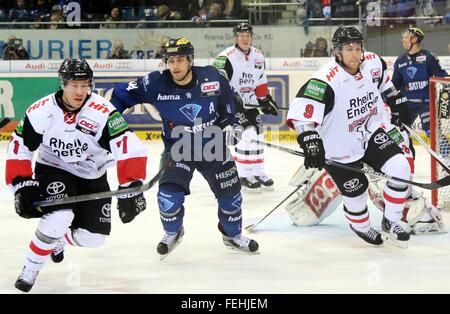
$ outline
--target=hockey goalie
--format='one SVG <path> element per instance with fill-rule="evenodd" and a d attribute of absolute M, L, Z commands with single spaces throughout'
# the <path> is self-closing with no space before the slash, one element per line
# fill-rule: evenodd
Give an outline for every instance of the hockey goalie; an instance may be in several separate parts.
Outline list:
<path fill-rule="evenodd" d="M 329 216 L 339 207 L 342 202 L 342 198 L 337 187 L 330 176 L 325 170 L 307 169 L 302 165 L 296 172 L 291 179 L 289 184 L 296 187 L 300 186 L 295 198 L 287 204 L 285 208 L 289 215 L 295 225 L 304 227 L 316 225 Z M 431 201 L 427 198 L 422 193 L 410 186 L 408 199 L 403 212 L 402 222 L 405 229 L 411 234 L 434 234 L 445 233 L 444 224 L 440 210 L 431 204 Z M 410 143 L 409 135 L 406 130 L 401 130 L 386 120 L 384 124 L 387 133 L 391 136 L 402 149 L 410 164 L 412 178 L 414 171 L 414 152 Z M 373 178 L 369 178 L 369 196 L 375 207 L 382 211 L 384 210 L 383 194 L 384 179 Z M 391 115 L 388 112 L 386 116 Z"/>

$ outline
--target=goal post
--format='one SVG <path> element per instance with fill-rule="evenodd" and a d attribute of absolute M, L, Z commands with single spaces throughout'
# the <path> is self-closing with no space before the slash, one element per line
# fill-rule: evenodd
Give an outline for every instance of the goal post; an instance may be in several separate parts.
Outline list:
<path fill-rule="evenodd" d="M 450 166 L 450 104 L 449 100 L 450 86 L 450 77 L 434 77 L 429 80 L 430 110 L 430 145 L 433 150 L 444 158 Z M 432 191 L 432 204 L 447 211 L 450 211 L 450 187 Z M 431 178 L 432 182 L 449 175 L 439 164 L 434 158 L 431 158 Z"/>

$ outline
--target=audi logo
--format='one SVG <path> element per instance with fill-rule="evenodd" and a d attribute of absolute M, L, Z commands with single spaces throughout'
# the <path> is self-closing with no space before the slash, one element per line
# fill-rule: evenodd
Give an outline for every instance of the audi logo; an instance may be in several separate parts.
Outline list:
<path fill-rule="evenodd" d="M 56 62 L 50 62 L 46 64 L 46 68 L 49 70 L 58 70 L 60 68 L 61 64 L 62 63 Z"/>
<path fill-rule="evenodd" d="M 379 133 L 381 134 L 377 134 L 374 138 L 374 142 L 377 144 L 382 144 L 388 141 L 389 139 L 388 135 L 383 133 Z"/>
<path fill-rule="evenodd" d="M 62 193 L 65 189 L 65 185 L 62 182 L 56 181 L 51 183 L 47 186 L 47 193 L 51 195 L 54 195 Z"/>
<path fill-rule="evenodd" d="M 344 183 L 344 187 L 348 190 L 350 190 L 356 188 L 359 184 L 359 179 L 355 178 L 352 179 Z"/>
<path fill-rule="evenodd" d="M 129 61 L 117 61 L 113 63 L 114 68 L 119 69 L 124 69 L 122 70 L 131 69 L 133 66 L 133 62 Z"/>
<path fill-rule="evenodd" d="M 101 210 L 103 215 L 108 218 L 111 216 L 111 204 L 108 203 L 104 205 Z"/>

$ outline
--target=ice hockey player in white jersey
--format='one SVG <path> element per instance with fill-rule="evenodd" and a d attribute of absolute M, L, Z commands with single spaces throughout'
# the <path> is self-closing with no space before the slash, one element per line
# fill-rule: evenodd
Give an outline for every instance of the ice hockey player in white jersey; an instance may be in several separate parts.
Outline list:
<path fill-rule="evenodd" d="M 220 53 L 214 62 L 214 66 L 226 73 L 231 85 L 238 94 L 242 100 L 243 106 L 243 112 L 239 113 L 240 122 L 244 130 L 241 135 L 243 140 L 239 141 L 235 147 L 235 159 L 241 183 L 244 189 L 253 192 L 260 192 L 261 187 L 266 190 L 273 190 L 274 181 L 267 176 L 264 169 L 264 147 L 256 143 L 252 143 L 251 140 L 263 140 L 264 136 L 260 113 L 278 116 L 278 108 L 268 91 L 267 79 L 265 69 L 265 61 L 263 53 L 259 50 L 252 46 L 253 36 L 253 28 L 247 22 L 236 24 L 233 30 L 235 45 L 231 46 Z"/>
<path fill-rule="evenodd" d="M 134 133 L 130 131 L 127 124 L 121 115 L 109 101 L 102 97 L 93 93 L 93 73 L 86 60 L 76 59 L 65 59 L 58 72 L 62 89 L 37 101 L 28 108 L 24 117 L 13 134 L 7 150 L 6 171 L 6 182 L 14 192 L 15 210 L 18 215 L 24 218 L 40 218 L 36 231 L 27 250 L 23 269 L 15 284 L 16 288 L 24 292 L 29 292 L 33 286 L 40 271 L 49 256 L 56 263 L 63 261 L 65 245 L 94 248 L 102 246 L 111 229 L 111 198 L 95 200 L 72 204 L 35 208 L 32 203 L 44 199 L 55 199 L 84 194 L 109 191 L 106 169 L 116 164 L 120 188 L 140 186 L 145 179 L 147 155 L 146 148 Z M 132 193 L 118 198 L 117 206 L 121 220 L 126 224 L 131 221 L 147 207 L 143 193 Z M 33 178 L 32 160 L 35 151 L 38 151 Z"/>
<path fill-rule="evenodd" d="M 301 186 L 294 199 L 287 204 L 285 208 L 293 222 L 297 226 L 306 227 L 316 225 L 333 213 L 339 207 L 342 202 L 342 198 L 336 185 L 332 179 L 326 171 L 312 168 L 307 169 L 302 164 L 290 180 L 290 185 L 295 186 Z M 431 201 L 420 192 L 411 186 L 408 195 L 402 217 L 402 226 L 411 234 L 417 235 L 445 233 L 443 218 L 440 210 L 431 204 Z M 402 149 L 407 159 L 410 163 L 412 177 L 414 169 L 412 145 L 406 130 L 402 130 L 385 119 L 384 127 L 386 131 Z M 369 182 L 369 187 L 368 191 L 370 199 L 379 210 L 384 211 L 383 191 L 382 186 L 386 182 L 377 178 L 371 178 Z M 386 115 L 390 115 L 389 106 L 386 111 L 389 111 Z"/>
<path fill-rule="evenodd" d="M 342 26 L 337 29 L 331 40 L 335 51 L 335 58 L 316 72 L 300 89 L 288 112 L 287 124 L 300 133 L 297 140 L 305 155 L 304 163 L 306 168 L 325 168 L 337 186 L 343 198 L 345 216 L 349 221 L 350 227 L 357 235 L 370 244 L 379 245 L 385 240 L 390 243 L 402 247 L 406 247 L 410 236 L 400 225 L 408 190 L 408 185 L 391 180 L 387 181 L 383 193 L 385 208 L 381 226 L 382 234 L 371 227 L 367 208 L 368 192 L 368 180 L 364 174 L 325 165 L 325 158 L 346 164 L 360 166 L 364 162 L 376 170 L 406 180 L 410 179 L 410 168 L 407 160 L 398 146 L 381 127 L 383 119 L 384 105 L 382 94 L 391 98 L 387 102 L 392 105 L 393 113 L 400 116 L 404 115 L 406 105 L 398 95 L 391 95 L 393 85 L 387 76 L 385 62 L 373 53 L 363 51 L 363 36 L 354 26 Z"/>

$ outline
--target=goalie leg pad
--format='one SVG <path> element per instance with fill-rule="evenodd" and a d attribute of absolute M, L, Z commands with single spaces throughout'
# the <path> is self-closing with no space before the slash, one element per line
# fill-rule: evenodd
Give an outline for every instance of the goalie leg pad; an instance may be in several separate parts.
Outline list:
<path fill-rule="evenodd" d="M 330 215 L 340 206 L 342 199 L 337 187 L 329 174 L 325 170 L 319 171 L 316 169 L 310 169 L 306 170 L 303 164 L 294 175 L 290 182 L 296 186 L 303 185 L 296 194 L 296 198 L 288 203 L 285 208 L 294 224 L 298 226 L 310 226 L 318 224 L 324 219 Z"/>

